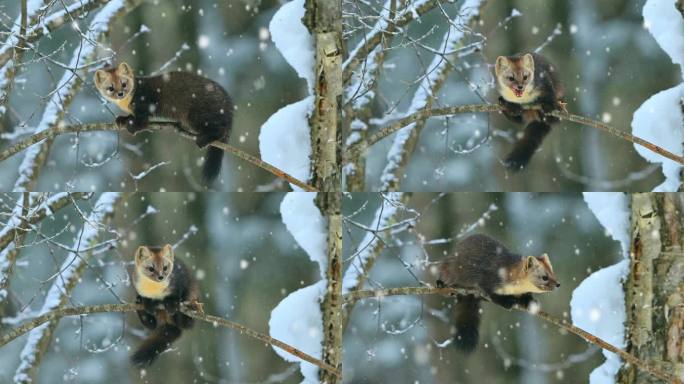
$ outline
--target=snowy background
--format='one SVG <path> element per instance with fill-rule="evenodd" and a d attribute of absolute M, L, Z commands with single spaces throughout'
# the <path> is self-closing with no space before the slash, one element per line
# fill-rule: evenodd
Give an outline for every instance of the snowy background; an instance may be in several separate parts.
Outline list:
<path fill-rule="evenodd" d="M 124 195 L 116 211 L 116 217 L 110 231 L 101 231 L 102 241 L 117 238 L 114 249 L 99 250 L 91 259 L 68 304 L 81 305 L 118 302 L 114 294 L 128 302 L 135 296 L 123 264 L 132 261 L 132 253 L 139 244 L 178 243 L 186 234 L 188 238 L 177 247 L 176 254 L 192 266 L 199 280 L 206 312 L 238 322 L 261 332 L 268 333 L 270 312 L 288 294 L 320 279 L 318 268 L 310 262 L 282 221 L 279 207 L 285 194 L 204 194 L 186 193 L 140 194 Z M 180 339 L 173 351 L 162 356 L 149 371 L 146 378 L 150 383 L 181 382 L 236 383 L 301 382 L 297 365 L 285 362 L 269 346 L 233 331 L 199 323 Z M 38 376 L 38 382 L 141 382 L 138 371 L 129 365 L 128 356 L 141 341 L 142 329 L 135 315 L 102 315 L 62 319 L 44 358 Z M 34 233 L 27 238 L 10 283 L 10 299 L 2 304 L 0 331 L 14 326 L 20 309 L 27 316 L 42 307 L 46 292 L 55 281 L 57 270 L 67 256 L 66 251 Z M 71 247 L 84 222 L 74 207 L 70 206 L 60 211 L 38 229 L 43 235 L 52 237 L 52 241 Z M 10 382 L 18 365 L 20 352 L 27 341 L 25 335 L 0 349 L 0 383 Z M 18 195 L 0 195 L 0 217 L 6 217 Z M 87 215 L 99 195 L 87 201 L 77 201 L 79 209 Z"/>
<path fill-rule="evenodd" d="M 491 102 L 496 100 L 490 66 L 498 56 L 537 49 L 559 68 L 560 76 L 565 85 L 568 111 L 607 123 L 624 131 L 632 132 L 681 155 L 684 126 L 681 109 L 682 87 L 681 56 L 684 32 L 684 20 L 669 0 L 635 1 L 620 0 L 526 1 L 486 1 L 480 19 L 470 30 L 462 23 L 468 13 L 461 1 L 435 8 L 398 32 L 390 42 L 376 92 L 368 94 L 358 87 L 346 89 L 357 104 L 370 97 L 371 124 L 383 126 L 390 116 L 401 116 L 422 102 L 426 83 L 424 75 L 434 76 L 436 69 L 447 64 L 435 52 L 450 51 L 454 47 L 442 45 L 450 25 L 444 15 L 448 15 L 453 21 L 451 34 L 464 33 L 466 38 L 458 46 L 460 56 L 448 63 L 454 65 L 432 107 Z M 592 190 L 649 191 L 662 184 L 667 176 L 673 180 L 662 186 L 671 191 L 676 188 L 679 166 L 661 166 L 663 158 L 596 129 L 562 121 L 548 136 L 526 172 L 511 175 L 500 163 L 510 149 L 512 137 L 518 128 L 501 116 L 489 114 L 461 114 L 448 119 L 432 118 L 421 132 L 415 151 L 404 171 L 395 176 L 401 179 L 401 191 L 493 191 L 581 191 Z M 349 46 L 353 49 L 372 33 L 377 17 L 390 2 L 379 0 L 368 2 L 345 0 Z M 379 142 L 369 151 L 365 190 L 376 190 L 384 185 L 401 134 L 395 134 Z M 370 62 L 360 66 L 358 72 L 369 74 L 375 69 Z M 667 91 L 647 106 L 642 104 L 653 95 Z M 642 117 L 638 123 L 634 112 L 641 107 Z M 417 8 L 424 0 L 410 3 Z"/>
<path fill-rule="evenodd" d="M 397 382 L 444 383 L 587 383 L 590 373 L 604 361 L 600 351 L 573 335 L 561 334 L 558 329 L 524 313 L 506 311 L 485 302 L 479 349 L 467 359 L 448 344 L 451 298 L 390 297 L 382 300 L 367 300 L 356 305 L 345 331 L 345 382 Z M 406 230 L 395 227 L 395 234 L 377 260 L 366 287 L 393 287 L 418 285 L 420 281 L 434 285 L 435 278 L 430 272 L 430 267 L 451 252 L 454 240 L 463 235 L 476 232 L 491 234 L 522 255 L 548 253 L 562 286 L 554 292 L 538 296 L 542 309 L 558 317 L 570 319 L 570 300 L 575 289 L 590 273 L 623 259 L 621 247 L 602 226 L 581 195 L 512 193 L 508 194 L 447 194 L 414 193 L 408 206 L 413 212 L 402 209 L 396 219 L 400 221 L 417 217 L 415 228 Z M 345 200 L 344 212 L 358 222 L 373 227 L 372 219 L 384 201 L 386 210 L 391 205 L 376 194 L 355 194 Z M 347 261 L 368 243 L 363 238 L 367 232 L 349 224 L 345 230 L 344 248 Z M 604 311 L 605 321 L 612 321 L 614 314 Z M 593 298 L 584 300 L 589 308 Z"/>
<path fill-rule="evenodd" d="M 230 144 L 258 157 L 260 127 L 277 109 L 308 96 L 306 81 L 298 78 L 296 71 L 288 65 L 271 40 L 269 22 L 282 3 L 278 1 L 188 1 L 175 0 L 171 1 L 145 1 L 131 13 L 117 20 L 111 28 L 112 32 L 98 50 L 98 59 L 107 58 L 115 62 L 126 61 L 137 71 L 150 74 L 164 67 L 166 71 L 180 69 L 200 73 L 219 82 L 233 97 L 236 107 Z M 205 154 L 191 142 L 171 132 L 146 133 L 135 136 L 109 132 L 62 136 L 55 141 L 35 190 L 48 191 L 64 190 L 69 188 L 78 190 L 171 191 L 203 190 L 199 180 L 200 157 Z M 75 26 L 84 31 L 94 17 L 93 13 L 52 33 L 50 38 L 41 39 L 37 47 L 42 54 L 49 55 L 54 62 L 29 54 L 23 59 L 28 63 L 17 76 L 7 113 L 0 120 L 0 134 L 34 127 L 40 121 L 45 104 L 44 96 L 53 89 L 65 70 L 58 63 L 69 63 L 81 40 Z M 88 69 L 84 84 L 64 118 L 67 124 L 111 122 L 120 112 L 114 104 L 103 104 L 92 82 L 94 67 Z M 275 179 L 271 174 L 226 154 L 220 181 L 214 184 L 214 189 L 229 191 L 252 191 L 263 185 L 270 185 Z M 23 157 L 24 151 L 0 163 L 0 187 L 7 191 L 17 178 L 17 168 Z M 15 20 L 19 12 L 18 0 L 0 3 L 0 31 L 5 31 Z M 138 181 L 132 177 L 161 162 L 166 162 Z M 49 12 L 59 11 L 63 5 L 78 1 L 53 2 Z M 0 139 L 0 148 L 10 144 L 15 138 Z"/>

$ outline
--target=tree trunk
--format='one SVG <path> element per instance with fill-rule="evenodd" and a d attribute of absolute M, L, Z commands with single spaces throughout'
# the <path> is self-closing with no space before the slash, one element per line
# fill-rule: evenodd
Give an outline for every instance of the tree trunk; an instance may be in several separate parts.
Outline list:
<path fill-rule="evenodd" d="M 342 26 L 341 9 L 341 2 L 334 0 L 306 0 L 304 22 L 313 37 L 315 45 L 315 82 L 314 89 L 315 97 L 314 108 L 310 119 L 313 175 L 312 182 L 319 191 L 341 191 L 340 152 L 339 144 L 340 139 L 342 83 L 342 43 L 341 30 Z"/>
<path fill-rule="evenodd" d="M 342 232 L 341 193 L 318 193 L 316 200 L 316 204 L 328 222 L 328 237 L 326 278 L 327 282 L 326 292 L 321 307 L 323 322 L 323 333 L 322 360 L 341 371 L 342 359 L 342 337 L 343 331 L 341 310 L 343 301 L 342 292 Z M 321 370 L 319 376 L 320 382 L 330 384 L 338 382 L 338 378 L 329 372 Z"/>
<path fill-rule="evenodd" d="M 684 258 L 682 229 L 684 228 L 684 194 L 665 194 L 645 193 L 632 195 L 630 262 L 629 274 L 624 284 L 626 312 L 626 351 L 662 370 L 684 379 Z M 659 383 L 660 381 L 631 365 L 622 367 L 618 375 L 618 383 Z"/>

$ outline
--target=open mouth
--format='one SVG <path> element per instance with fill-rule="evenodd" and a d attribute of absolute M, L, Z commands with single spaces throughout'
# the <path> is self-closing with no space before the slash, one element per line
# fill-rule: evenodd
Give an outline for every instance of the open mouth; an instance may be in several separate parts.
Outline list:
<path fill-rule="evenodd" d="M 523 91 L 524 90 L 520 90 L 516 88 L 511 88 L 511 89 L 514 93 L 516 96 L 517 97 L 522 97 Z"/>

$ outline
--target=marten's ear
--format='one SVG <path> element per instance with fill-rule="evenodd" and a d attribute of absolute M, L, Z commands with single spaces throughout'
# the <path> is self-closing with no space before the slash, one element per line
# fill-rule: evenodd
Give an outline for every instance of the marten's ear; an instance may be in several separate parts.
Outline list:
<path fill-rule="evenodd" d="M 108 77 L 108 74 L 103 70 L 97 70 L 94 75 L 94 80 L 96 87 L 100 88 L 104 82 Z"/>
<path fill-rule="evenodd" d="M 121 75 L 129 76 L 129 77 L 133 76 L 133 72 L 131 68 L 126 62 L 121 62 L 117 68 L 117 72 Z"/>
<path fill-rule="evenodd" d="M 533 56 L 529 53 L 528 53 L 524 55 L 522 59 L 523 61 L 523 66 L 532 72 L 534 72 L 534 61 Z"/>
<path fill-rule="evenodd" d="M 135 254 L 135 261 L 138 262 L 142 262 L 143 259 L 146 253 L 146 250 L 147 248 L 143 246 L 139 246 L 136 251 Z"/>
<path fill-rule="evenodd" d="M 163 257 L 171 261 L 175 260 L 174 259 L 174 254 L 172 246 L 169 244 L 167 244 L 163 246 L 162 251 L 162 257 Z"/>
<path fill-rule="evenodd" d="M 537 261 L 535 257 L 533 256 L 528 256 L 525 261 L 523 268 L 524 272 L 528 272 L 534 268 L 535 264 Z"/>
<path fill-rule="evenodd" d="M 549 258 L 547 253 L 544 253 L 542 256 L 538 257 L 539 261 L 543 263 L 552 273 L 553 271 L 553 269 Z"/>
<path fill-rule="evenodd" d="M 504 56 L 498 56 L 496 60 L 495 67 L 495 71 L 496 75 L 498 75 L 502 72 L 509 67 L 509 59 Z"/>

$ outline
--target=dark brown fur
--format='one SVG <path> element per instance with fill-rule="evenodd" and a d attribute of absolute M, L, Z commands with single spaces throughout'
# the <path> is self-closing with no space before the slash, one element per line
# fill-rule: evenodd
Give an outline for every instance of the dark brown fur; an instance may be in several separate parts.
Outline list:
<path fill-rule="evenodd" d="M 113 77 L 114 93 L 105 96 L 111 97 L 124 96 L 125 90 L 119 89 L 120 83 L 119 79 L 133 78 L 133 93 L 130 105 L 121 107 L 129 109 L 132 114 L 127 116 L 120 116 L 115 120 L 118 125 L 124 127 L 133 134 L 146 128 L 151 117 L 177 121 L 183 129 L 196 135 L 196 144 L 202 149 L 214 141 L 228 142 L 232 124 L 233 105 L 230 97 L 221 85 L 207 78 L 192 73 L 175 71 L 155 76 L 146 77 L 120 74 L 121 70 L 129 70 L 130 66 L 119 67 L 101 71 Z M 220 172 L 223 154 L 221 149 L 209 146 L 203 168 L 203 176 L 206 182 L 213 181 Z M 104 76 L 96 73 L 96 80 Z M 99 92 L 107 92 L 101 88 Z"/>
<path fill-rule="evenodd" d="M 520 170 L 527 166 L 531 158 L 549 132 L 552 124 L 557 123 L 558 119 L 547 114 L 554 110 L 565 110 L 563 99 L 563 90 L 555 67 L 542 56 L 535 53 L 531 53 L 534 65 L 534 74 L 531 87 L 539 93 L 535 100 L 521 104 L 506 100 L 503 96 L 499 96 L 499 103 L 504 107 L 503 112 L 508 119 L 516 123 L 527 124 L 524 134 L 517 142 L 512 150 L 504 161 L 507 167 L 512 170 Z M 523 60 L 524 54 L 506 57 L 512 71 L 511 76 L 515 79 L 511 81 L 497 73 L 499 92 L 506 87 L 521 89 L 526 85 L 524 78 L 525 65 Z M 541 108 L 541 110 L 523 110 L 533 106 Z"/>
<path fill-rule="evenodd" d="M 168 294 L 162 299 L 153 299 L 137 295 L 136 303 L 143 304 L 144 310 L 137 311 L 138 317 L 143 325 L 152 331 L 132 356 L 131 360 L 134 365 L 141 367 L 149 366 L 164 351 L 169 348 L 171 344 L 181 336 L 182 330 L 191 328 L 194 322 L 192 318 L 180 312 L 180 304 L 185 301 L 190 303 L 198 301 L 198 285 L 191 273 L 183 262 L 175 257 L 172 271 L 170 276 Z M 161 252 L 161 247 L 147 247 L 153 252 Z"/>
<path fill-rule="evenodd" d="M 525 268 L 525 264 L 533 260 L 511 252 L 501 243 L 495 239 L 486 235 L 476 234 L 463 239 L 455 246 L 454 255 L 445 259 L 439 266 L 439 277 L 436 283 L 437 287 L 454 287 L 479 289 L 489 296 L 493 302 L 508 309 L 515 305 L 527 308 L 534 300 L 530 292 L 518 295 L 509 295 L 497 294 L 497 289 L 512 285 L 519 281 L 531 280 L 530 269 Z M 454 344 L 460 350 L 466 353 L 470 353 L 477 347 L 479 332 L 480 313 L 479 304 L 481 299 L 471 295 L 457 296 L 457 301 L 454 306 L 455 326 Z M 535 258 L 541 264 L 535 264 L 534 268 L 544 268 L 548 280 L 541 289 L 549 291 L 559 286 L 547 257 Z"/>

